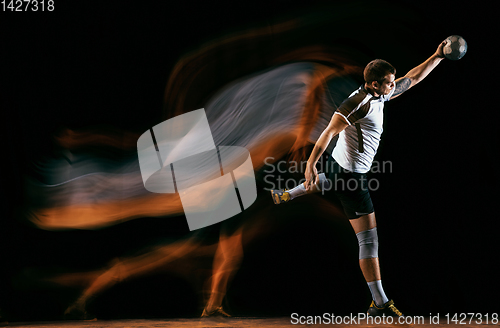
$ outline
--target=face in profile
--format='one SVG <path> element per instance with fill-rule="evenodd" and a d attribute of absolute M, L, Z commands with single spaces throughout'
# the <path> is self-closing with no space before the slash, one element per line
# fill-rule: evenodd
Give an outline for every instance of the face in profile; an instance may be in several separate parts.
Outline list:
<path fill-rule="evenodd" d="M 385 76 L 383 81 L 380 83 L 376 81 L 372 82 L 372 87 L 377 94 L 380 95 L 388 95 L 394 87 L 395 85 L 395 75 L 391 73 L 390 73 Z"/>

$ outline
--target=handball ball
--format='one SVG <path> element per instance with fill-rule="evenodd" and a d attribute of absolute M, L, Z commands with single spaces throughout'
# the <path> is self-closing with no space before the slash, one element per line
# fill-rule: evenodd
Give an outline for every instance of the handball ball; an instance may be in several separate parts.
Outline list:
<path fill-rule="evenodd" d="M 451 35 L 453 36 L 450 36 L 446 39 L 447 43 L 443 48 L 443 52 L 445 57 L 451 60 L 458 60 L 460 59 L 466 54 L 467 50 L 467 44 L 465 40 L 465 39 L 460 36 L 456 35 Z"/>

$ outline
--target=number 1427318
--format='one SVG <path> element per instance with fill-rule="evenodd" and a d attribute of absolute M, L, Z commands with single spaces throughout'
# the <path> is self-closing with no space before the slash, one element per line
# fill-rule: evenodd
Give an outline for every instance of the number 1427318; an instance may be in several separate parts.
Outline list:
<path fill-rule="evenodd" d="M 54 11 L 55 7 L 55 1 L 53 0 L 2 0 L 1 3 L 3 11 L 20 11 L 24 12 L 31 11 Z"/>

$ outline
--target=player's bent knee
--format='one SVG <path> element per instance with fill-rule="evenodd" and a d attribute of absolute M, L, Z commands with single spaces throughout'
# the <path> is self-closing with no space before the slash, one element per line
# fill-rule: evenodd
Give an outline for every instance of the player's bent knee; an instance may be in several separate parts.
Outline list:
<path fill-rule="evenodd" d="M 359 259 L 378 258 L 378 240 L 377 229 L 375 226 L 374 228 L 357 233 L 356 236 L 358 240 L 359 250 Z"/>

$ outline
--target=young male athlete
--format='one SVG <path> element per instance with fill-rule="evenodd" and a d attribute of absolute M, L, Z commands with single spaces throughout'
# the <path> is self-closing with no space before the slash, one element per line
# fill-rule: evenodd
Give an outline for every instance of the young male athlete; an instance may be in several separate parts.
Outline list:
<path fill-rule="evenodd" d="M 395 80 L 396 69 L 386 61 L 379 59 L 371 61 L 364 69 L 365 84 L 351 94 L 338 108 L 332 117 L 330 122 L 317 141 L 307 162 L 304 183 L 290 190 L 272 190 L 271 194 L 276 204 L 287 202 L 299 196 L 326 189 L 324 184 L 342 180 L 349 183 L 336 183 L 333 188 L 343 207 L 357 236 L 359 247 L 359 264 L 372 295 L 373 300 L 367 312 L 375 316 L 402 316 L 401 312 L 394 306 L 394 302 L 388 299 L 382 287 L 378 255 L 378 245 L 377 228 L 374 210 L 368 189 L 366 174 L 370 169 L 377 150 L 382 132 L 384 102 L 397 97 L 424 79 L 443 59 L 443 48 L 447 41 L 443 41 L 438 47 L 434 54 L 421 64 L 410 70 L 405 76 Z M 333 168 L 328 180 L 324 174 L 318 175 L 316 164 L 334 136 L 339 134 L 339 138 L 333 152 L 328 166 Z"/>

